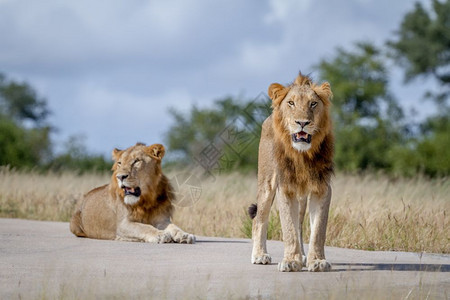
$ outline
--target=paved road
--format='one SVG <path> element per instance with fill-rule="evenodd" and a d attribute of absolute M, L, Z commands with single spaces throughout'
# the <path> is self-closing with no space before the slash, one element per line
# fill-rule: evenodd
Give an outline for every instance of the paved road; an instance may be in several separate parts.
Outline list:
<path fill-rule="evenodd" d="M 291 299 L 345 298 L 362 299 L 421 299 L 450 298 L 450 255 L 441 255 L 393 252 L 373 252 L 327 247 L 326 256 L 333 265 L 333 271 L 328 273 L 310 273 L 306 271 L 295 273 L 278 273 L 275 263 L 281 260 L 283 253 L 282 242 L 269 241 L 268 248 L 273 257 L 274 264 L 266 266 L 250 264 L 251 241 L 247 239 L 234 239 L 199 237 L 196 245 L 164 244 L 152 244 L 96 240 L 77 238 L 70 233 L 68 223 L 35 221 L 14 219 L 0 219 L 0 299 L 60 299 L 116 298 L 161 299 L 222 299 L 226 298 Z"/>

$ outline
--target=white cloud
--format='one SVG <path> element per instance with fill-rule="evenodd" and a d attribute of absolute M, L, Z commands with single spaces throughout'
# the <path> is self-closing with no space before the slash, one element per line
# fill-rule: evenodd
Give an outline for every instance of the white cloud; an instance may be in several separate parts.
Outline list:
<path fill-rule="evenodd" d="M 229 1 L 181 0 L 159 1 L 58 1 L 0 0 L 0 64 L 3 72 L 20 80 L 25 79 L 38 88 L 39 93 L 47 98 L 54 113 L 50 120 L 60 131 L 61 139 L 70 134 L 86 133 L 89 147 L 94 150 L 109 153 L 113 147 L 126 147 L 140 139 L 149 143 L 160 139 L 169 126 L 167 107 L 174 106 L 187 110 L 193 102 L 203 105 L 226 95 L 237 95 L 243 92 L 252 97 L 267 89 L 271 82 L 287 83 L 293 79 L 298 71 L 310 72 L 312 66 L 325 56 L 332 54 L 337 45 L 348 47 L 351 42 L 367 38 L 379 42 L 385 40 L 398 25 L 404 13 L 413 7 L 413 2 L 384 0 L 318 1 L 304 0 Z M 132 121 L 118 125 L 116 116 L 129 115 L 133 115 Z"/>
<path fill-rule="evenodd" d="M 243 45 L 241 53 L 241 62 L 245 69 L 250 69 L 259 72 L 263 71 L 265 72 L 269 72 L 280 67 L 282 64 L 282 58 L 285 53 L 285 49 L 283 49 L 283 44 L 265 44 L 261 45 L 254 43 L 247 43 Z"/>
<path fill-rule="evenodd" d="M 0 63 L 13 66 L 27 64 L 30 68 L 34 66 L 41 68 L 47 67 L 62 68 L 66 66 L 71 66 L 109 62 L 122 63 L 132 61 L 134 57 L 155 59 L 167 57 L 177 51 L 189 37 L 186 33 L 196 22 L 197 2 L 177 1 L 126 2 L 92 1 L 45 1 L 41 2 L 29 1 L 20 1 L 13 3 L 0 4 L 0 24 L 4 25 L 0 29 L 6 51 L 1 51 Z"/>
<path fill-rule="evenodd" d="M 158 95 L 139 96 L 130 92 L 120 92 L 90 83 L 85 83 L 80 88 L 78 94 L 73 97 L 71 108 L 65 111 L 67 121 L 77 126 L 77 130 L 86 133 L 92 149 L 99 152 L 110 149 L 105 148 L 118 147 L 127 147 L 139 141 L 148 143 L 161 142 L 164 134 L 170 124 L 167 113 L 168 107 L 174 107 L 184 112 L 192 105 L 191 96 L 184 90 L 171 90 L 164 94 Z M 105 143 L 112 146 L 105 147 Z"/>
<path fill-rule="evenodd" d="M 269 4 L 271 9 L 269 13 L 265 16 L 264 21 L 270 24 L 277 22 L 284 22 L 288 19 L 293 17 L 297 14 L 302 12 L 306 12 L 310 8 L 311 0 L 269 0 Z"/>

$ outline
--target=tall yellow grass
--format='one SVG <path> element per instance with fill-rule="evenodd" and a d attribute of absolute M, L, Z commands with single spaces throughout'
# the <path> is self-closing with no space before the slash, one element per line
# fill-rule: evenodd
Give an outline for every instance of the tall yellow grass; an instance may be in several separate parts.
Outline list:
<path fill-rule="evenodd" d="M 109 182 L 110 175 L 106 174 L 86 174 L 80 177 L 75 173 L 41 173 L 33 171 L 27 172 L 22 172 L 4 167 L 0 167 L 0 216 L 3 217 L 58 221 L 68 221 L 72 213 L 76 201 L 92 188 Z"/>
<path fill-rule="evenodd" d="M 445 253 L 450 253 L 450 227 L 448 214 L 450 207 L 450 181 L 446 178 L 432 180 L 421 177 L 408 179 L 402 178 L 393 179 L 386 176 L 373 174 L 359 175 L 351 175 L 337 174 L 333 180 L 333 195 L 329 218 L 326 245 L 371 250 L 388 250 Z M 5 168 L 0 168 L 0 217 L 23 218 L 42 220 L 69 221 L 76 201 L 92 188 L 109 182 L 110 174 L 86 174 L 81 176 L 74 173 L 64 173 L 60 174 L 31 172 L 21 172 Z M 195 204 L 188 207 L 177 207 L 174 217 L 174 222 L 185 230 L 200 235 L 230 237 L 249 237 L 251 222 L 246 213 L 246 208 L 256 199 L 256 174 L 246 174 L 233 173 L 217 176 L 215 180 L 202 180 L 202 193 L 200 198 Z M 272 239 L 281 239 L 280 224 L 274 208 L 270 223 Z M 309 224 L 305 221 L 304 229 L 309 232 Z M 306 234 L 306 242 L 310 235 Z"/>

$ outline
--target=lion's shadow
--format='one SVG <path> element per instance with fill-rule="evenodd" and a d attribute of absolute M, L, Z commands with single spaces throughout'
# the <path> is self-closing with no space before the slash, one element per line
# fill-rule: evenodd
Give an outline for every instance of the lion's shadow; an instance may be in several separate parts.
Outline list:
<path fill-rule="evenodd" d="M 233 241 L 225 240 L 212 240 L 204 239 L 200 239 L 196 241 L 197 244 L 208 243 L 227 243 L 231 244 L 242 243 L 248 244 L 251 242 L 244 240 L 231 240 Z"/>
<path fill-rule="evenodd" d="M 399 263 L 395 264 L 389 263 L 333 263 L 333 271 L 372 271 L 376 270 L 387 271 L 410 271 L 433 272 L 450 272 L 450 264 L 415 264 Z"/>
<path fill-rule="evenodd" d="M 450 272 L 450 265 L 446 264 L 405 264 L 397 263 L 399 264 L 379 263 L 335 263 L 331 262 L 333 268 L 328 272 L 335 272 L 358 271 L 409 271 L 432 272 Z M 271 263 L 267 265 L 278 265 L 278 263 Z M 304 267 L 302 271 L 307 271 Z"/>

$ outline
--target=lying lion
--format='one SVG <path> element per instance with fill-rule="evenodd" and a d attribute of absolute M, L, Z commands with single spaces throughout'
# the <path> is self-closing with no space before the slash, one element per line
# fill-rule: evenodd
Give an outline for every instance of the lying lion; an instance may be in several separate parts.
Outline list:
<path fill-rule="evenodd" d="M 161 161 L 165 152 L 164 146 L 157 144 L 147 146 L 139 143 L 134 146 L 122 151 L 117 149 L 113 150 L 113 157 L 115 161 L 113 168 L 113 175 L 109 184 L 96 188 L 87 193 L 78 203 L 70 223 L 70 231 L 77 236 L 101 239 L 150 242 L 151 243 L 166 243 L 173 242 L 190 244 L 195 243 L 195 236 L 184 232 L 171 222 L 173 207 L 171 202 L 174 197 L 170 183 L 166 176 L 161 171 Z"/>
<path fill-rule="evenodd" d="M 278 266 L 279 271 L 300 271 L 304 265 L 311 271 L 328 271 L 332 267 L 325 259 L 324 247 L 328 214 L 331 196 L 330 178 L 333 172 L 333 140 L 329 110 L 332 93 L 328 83 L 317 85 L 309 78 L 300 74 L 291 85 L 286 86 L 276 83 L 270 85 L 268 93 L 272 101 L 273 113 L 263 123 L 259 148 L 257 205 L 252 205 L 248 210 L 253 219 L 252 235 L 253 241 L 252 264 L 267 264 L 272 262 L 266 248 L 266 240 L 269 212 L 275 197 L 279 211 L 282 227 L 284 246 L 284 258 Z M 307 260 L 302 240 L 302 226 L 308 198 L 311 228 L 311 235 Z"/>

